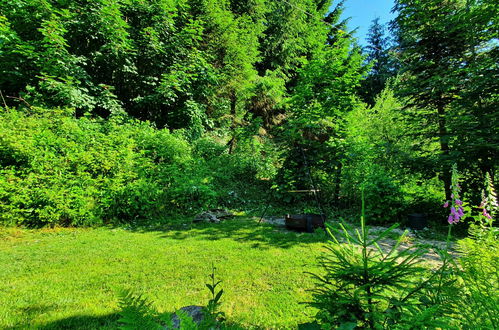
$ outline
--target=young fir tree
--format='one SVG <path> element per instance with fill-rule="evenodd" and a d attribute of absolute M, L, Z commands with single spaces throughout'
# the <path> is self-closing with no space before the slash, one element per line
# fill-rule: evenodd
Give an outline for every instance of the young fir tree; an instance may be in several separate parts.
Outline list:
<path fill-rule="evenodd" d="M 423 266 L 421 256 L 428 251 L 423 247 L 402 247 L 408 231 L 398 237 L 394 245 L 388 248 L 382 248 L 382 241 L 393 234 L 396 224 L 381 232 L 373 232 L 366 223 L 364 200 L 362 196 L 362 215 L 360 221 L 360 228 L 355 229 L 343 222 L 337 227 L 328 225 L 327 229 L 330 239 L 326 246 L 327 250 L 319 261 L 324 271 L 321 275 L 312 274 L 317 283 L 313 293 L 313 300 L 310 304 L 319 310 L 316 318 L 322 329 L 355 329 L 359 328 L 376 329 L 410 329 L 437 328 L 449 326 L 448 300 L 439 295 L 445 288 L 452 289 L 452 279 L 446 277 L 450 267 L 449 255 L 442 250 L 443 264 L 431 273 Z"/>

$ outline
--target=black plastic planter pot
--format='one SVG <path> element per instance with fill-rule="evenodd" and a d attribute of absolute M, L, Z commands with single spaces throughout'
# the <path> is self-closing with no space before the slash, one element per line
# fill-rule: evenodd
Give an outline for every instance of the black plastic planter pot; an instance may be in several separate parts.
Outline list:
<path fill-rule="evenodd" d="M 416 230 L 421 230 L 427 227 L 427 216 L 424 214 L 415 213 L 413 214 L 408 215 L 408 224 L 411 229 Z"/>
<path fill-rule="evenodd" d="M 304 231 L 311 233 L 316 229 L 320 227 L 320 228 L 324 228 L 325 219 L 326 219 L 325 215 L 313 214 L 299 214 L 293 215 L 287 214 L 285 217 L 285 223 L 287 228 L 295 230 Z"/>

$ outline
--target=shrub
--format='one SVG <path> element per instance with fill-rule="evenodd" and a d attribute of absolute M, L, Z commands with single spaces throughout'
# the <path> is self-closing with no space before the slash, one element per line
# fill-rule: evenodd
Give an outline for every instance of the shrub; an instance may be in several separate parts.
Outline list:
<path fill-rule="evenodd" d="M 225 152 L 227 148 L 218 138 L 206 136 L 195 142 L 194 147 L 178 133 L 151 127 L 148 123 L 130 120 L 125 117 L 113 117 L 108 120 L 85 118 L 75 118 L 70 110 L 33 108 L 29 114 L 13 110 L 0 112 L 0 224 L 21 224 L 30 226 L 59 225 L 86 226 L 106 223 L 133 222 L 175 214 L 192 214 L 201 210 L 220 206 L 233 207 L 244 207 L 248 200 L 261 200 L 260 190 L 265 188 L 257 178 L 262 159 L 254 155 L 250 149 L 238 148 L 236 153 L 230 155 Z"/>
<path fill-rule="evenodd" d="M 341 190 L 342 198 L 357 201 L 360 194 L 360 188 L 363 187 L 366 193 L 367 211 L 371 222 L 386 223 L 393 223 L 405 216 L 408 212 L 425 213 L 434 213 L 441 209 L 439 204 L 444 195 L 441 181 L 437 179 L 436 167 L 434 163 L 426 160 L 427 154 L 436 154 L 436 145 L 430 144 L 426 145 L 424 150 L 418 149 L 422 142 L 414 139 L 411 124 L 406 122 L 402 114 L 405 106 L 403 100 L 397 99 L 391 89 L 387 87 L 376 99 L 375 106 L 368 108 L 358 107 L 346 115 L 346 133 L 344 145 L 344 156 L 343 167 L 341 171 Z"/>
<path fill-rule="evenodd" d="M 187 142 L 165 130 L 155 130 L 147 124 L 133 121 L 121 123 L 83 118 L 76 119 L 63 110 L 37 109 L 36 113 L 30 115 L 12 110 L 0 113 L 0 154 L 4 155 L 0 165 L 0 222 L 38 226 L 43 225 L 92 225 L 112 221 L 132 221 L 161 214 L 165 207 L 165 191 L 174 180 L 172 176 L 173 170 L 183 166 L 190 160 L 190 152 Z"/>

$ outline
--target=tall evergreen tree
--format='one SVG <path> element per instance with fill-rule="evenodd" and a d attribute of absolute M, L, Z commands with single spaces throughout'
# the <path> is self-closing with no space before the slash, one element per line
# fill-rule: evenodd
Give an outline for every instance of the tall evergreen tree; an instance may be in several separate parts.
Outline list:
<path fill-rule="evenodd" d="M 112 113 L 125 111 L 134 117 L 155 122 L 157 126 L 174 129 L 189 128 L 196 137 L 204 129 L 214 127 L 235 127 L 240 125 L 248 111 L 253 115 L 261 117 L 268 127 L 272 122 L 278 105 L 296 84 L 298 72 L 312 56 L 315 49 L 322 47 L 327 30 L 323 21 L 331 2 L 330 0 L 302 0 L 278 1 L 256 0 L 158 0 L 136 1 L 120 0 L 78 1 L 32 0 L 0 0 L 0 64 L 2 71 L 0 78 L 0 90 L 7 96 L 6 101 L 10 106 L 23 100 L 34 105 L 74 107 L 78 114 L 89 114 L 105 117 Z"/>
<path fill-rule="evenodd" d="M 397 36 L 398 48 L 402 69 L 402 76 L 398 90 L 400 94 L 409 97 L 415 129 L 426 135 L 429 141 L 437 137 L 440 147 L 440 155 L 435 159 L 434 168 L 441 174 L 447 198 L 450 198 L 450 187 L 451 181 L 449 169 L 454 162 L 460 162 L 470 168 L 485 156 L 486 162 L 480 162 L 490 168 L 496 166 L 492 157 L 497 153 L 497 130 L 494 124 L 479 126 L 482 120 L 493 120 L 497 115 L 497 78 L 497 64 L 493 59 L 497 59 L 497 5 L 489 1 L 435 0 L 420 1 L 408 0 L 397 0 L 395 8 L 399 14 L 393 24 L 393 29 Z M 470 137 L 485 149 L 481 156 L 471 152 L 465 157 L 464 150 L 476 149 L 470 139 L 464 136 Z M 469 119 L 480 130 L 470 130 L 466 126 Z"/>
<path fill-rule="evenodd" d="M 460 24 L 465 25 L 467 51 L 463 58 L 461 70 L 460 91 L 459 96 L 452 104 L 451 120 L 448 125 L 453 134 L 450 143 L 453 157 L 462 169 L 466 169 L 466 175 L 471 178 L 472 190 L 478 192 L 486 174 L 491 173 L 496 180 L 498 176 L 493 174 L 499 169 L 499 45 L 497 41 L 499 36 L 499 4 L 495 1 L 487 0 L 483 1 L 467 0 L 465 9 L 460 13 Z"/>
<path fill-rule="evenodd" d="M 395 7 L 399 14 L 394 22 L 394 29 L 397 34 L 399 50 L 401 54 L 403 79 L 399 91 L 401 95 L 409 97 L 411 104 L 419 110 L 413 113 L 418 123 L 428 123 L 430 127 L 429 138 L 438 137 L 441 153 L 437 163 L 443 180 L 447 198 L 450 199 L 450 187 L 451 183 L 450 168 L 451 163 L 450 154 L 447 115 L 448 108 L 458 94 L 457 81 L 458 69 L 461 63 L 461 59 L 466 50 L 464 39 L 463 26 L 456 25 L 454 21 L 462 5 L 461 1 L 453 0 L 448 1 L 432 0 L 422 2 L 410 0 L 398 0 Z"/>
<path fill-rule="evenodd" d="M 322 173 L 322 179 L 335 182 L 335 188 L 331 195 L 337 196 L 344 149 L 342 143 L 344 136 L 344 118 L 346 113 L 354 109 L 359 103 L 356 93 L 362 77 L 365 73 L 364 58 L 356 41 L 348 31 L 346 25 L 346 21 L 341 21 L 341 14 L 344 8 L 341 1 L 326 19 L 327 25 L 327 33 L 323 38 L 322 46 L 317 48 L 311 58 L 299 72 L 297 83 L 290 104 L 289 120 L 286 126 L 290 151 L 281 177 L 296 188 L 305 188 L 310 187 L 309 176 L 307 165 L 311 170 L 312 175 Z"/>
<path fill-rule="evenodd" d="M 395 60 L 390 55 L 390 48 L 391 46 L 389 36 L 386 35 L 386 29 L 384 25 L 379 22 L 379 17 L 373 20 L 368 33 L 368 45 L 363 49 L 367 54 L 367 61 L 372 65 L 371 69 L 362 85 L 360 93 L 368 104 L 373 105 L 376 97 L 385 87 L 388 79 L 396 74 Z"/>

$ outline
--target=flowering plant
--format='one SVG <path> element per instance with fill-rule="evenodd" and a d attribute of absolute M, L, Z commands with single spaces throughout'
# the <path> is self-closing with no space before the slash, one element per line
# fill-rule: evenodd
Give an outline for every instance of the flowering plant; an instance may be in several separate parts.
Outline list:
<path fill-rule="evenodd" d="M 477 238 L 482 238 L 486 235 L 490 235 L 490 237 L 495 237 L 498 233 L 498 229 L 493 225 L 498 209 L 498 203 L 496 195 L 490 174 L 487 172 L 485 179 L 485 187 L 482 191 L 482 200 L 480 205 L 478 208 L 482 211 L 477 215 L 472 217 L 475 223 L 471 225 L 470 229 L 470 233 Z"/>
<path fill-rule="evenodd" d="M 467 213 L 476 222 L 470 227 L 470 231 L 475 235 L 480 236 L 480 232 L 483 233 L 487 231 L 494 235 L 498 231 L 493 227 L 494 218 L 499 210 L 497 198 L 490 173 L 486 173 L 485 180 L 485 187 L 482 191 L 482 201 L 478 209 L 482 210 L 476 215 L 471 215 L 474 208 L 463 202 L 460 195 L 461 189 L 459 182 L 459 174 L 455 163 L 452 168 L 451 191 L 452 189 L 451 200 L 447 200 L 443 205 L 444 208 L 450 208 L 450 213 L 448 217 L 448 223 L 452 225 L 458 223 Z"/>
<path fill-rule="evenodd" d="M 493 219 L 497 212 L 498 208 L 498 204 L 497 197 L 495 192 L 490 174 L 486 172 L 485 184 L 485 188 L 482 192 L 482 201 L 479 207 L 483 210 L 481 214 L 483 218 L 485 224 L 491 227 L 494 219 Z"/>
<path fill-rule="evenodd" d="M 451 201 L 447 200 L 442 207 L 448 208 L 450 205 L 450 213 L 448 219 L 449 224 L 457 224 L 464 215 L 465 215 L 463 206 L 463 202 L 460 198 L 460 194 L 461 188 L 459 184 L 459 175 L 457 170 L 457 166 L 455 163 L 452 168 L 452 182 L 450 187 L 452 191 L 451 197 Z"/>

